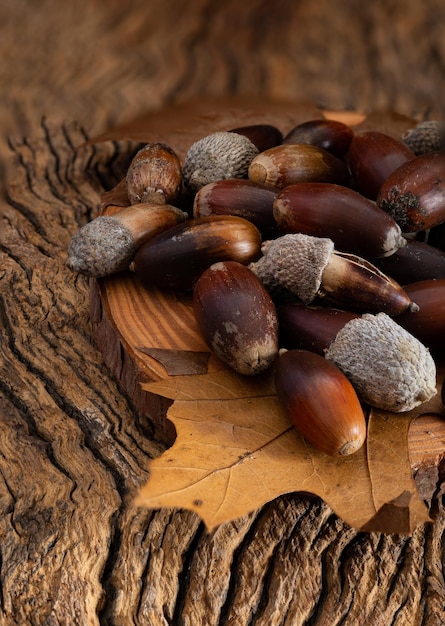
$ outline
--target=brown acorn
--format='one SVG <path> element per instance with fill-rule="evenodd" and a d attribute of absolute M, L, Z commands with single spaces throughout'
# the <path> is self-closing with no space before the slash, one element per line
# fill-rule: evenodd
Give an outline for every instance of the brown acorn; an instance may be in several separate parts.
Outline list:
<path fill-rule="evenodd" d="M 226 179 L 207 184 L 196 193 L 193 206 L 193 214 L 195 218 L 213 215 L 236 215 L 252 222 L 259 230 L 264 238 L 274 237 L 280 232 L 273 215 L 273 203 L 279 191 L 278 189 L 245 179 Z"/>
<path fill-rule="evenodd" d="M 337 120 L 329 120 L 324 118 L 306 121 L 296 126 L 287 133 L 282 142 L 284 144 L 308 144 L 317 146 L 326 150 L 336 156 L 341 158 L 347 153 L 354 134 L 351 127 Z"/>
<path fill-rule="evenodd" d="M 253 159 L 248 169 L 248 178 L 253 181 L 282 188 L 293 183 L 317 181 L 344 184 L 349 179 L 349 172 L 343 161 L 319 147 L 307 144 L 283 144 L 260 153 Z"/>
<path fill-rule="evenodd" d="M 403 314 L 396 319 L 400 325 L 416 337 L 431 350 L 432 353 L 443 358 L 445 350 L 445 278 L 440 279 L 425 280 L 414 282 L 405 286 L 405 290 L 410 296 L 415 298 L 419 306 L 419 310 L 409 315 Z"/>
<path fill-rule="evenodd" d="M 396 315 L 406 310 L 416 310 L 416 304 L 411 301 L 400 285 L 385 275 L 373 265 L 361 257 L 336 251 L 333 242 L 328 238 L 314 237 L 299 233 L 284 235 L 274 240 L 264 242 L 260 248 L 263 256 L 249 266 L 260 279 L 271 294 L 278 301 L 285 299 L 298 299 L 307 305 L 319 298 L 328 301 L 331 305 L 355 311 L 378 312 L 384 311 L 389 315 Z"/>
<path fill-rule="evenodd" d="M 259 152 L 261 152 L 277 145 L 281 144 L 283 137 L 281 131 L 275 126 L 267 124 L 254 124 L 235 128 L 230 131 L 247 137 L 257 148 Z"/>
<path fill-rule="evenodd" d="M 383 183 L 376 201 L 378 206 L 391 215 L 405 233 L 424 231 L 445 221 L 445 153 L 428 153 L 405 163 L 395 170 Z"/>
<path fill-rule="evenodd" d="M 383 272 L 394 279 L 402 286 L 418 281 L 441 278 L 445 278 L 445 251 L 441 250 L 423 241 L 411 240 L 407 240 L 406 246 L 402 247 L 390 256 L 383 258 L 373 259 L 373 263 Z"/>
<path fill-rule="evenodd" d="M 139 248 L 130 267 L 139 277 L 142 283 L 168 289 L 190 290 L 201 273 L 216 261 L 234 260 L 247 265 L 260 255 L 261 236 L 257 228 L 250 222 L 240 217 L 220 215 L 190 220 L 171 228 L 157 236 Z"/>
<path fill-rule="evenodd" d="M 277 396 L 291 422 L 304 438 L 320 451 L 333 456 L 344 456 L 352 454 L 361 448 L 366 438 L 366 422 L 362 407 L 353 386 L 339 368 L 319 355 L 305 350 L 291 350 L 280 354 L 276 366 L 275 379 Z"/>
<path fill-rule="evenodd" d="M 360 314 L 330 307 L 318 306 L 310 306 L 294 302 L 284 304 L 278 307 L 277 312 L 279 321 L 280 345 L 287 349 L 297 349 L 308 350 L 323 356 L 326 350 L 332 342 L 339 331 L 352 319 L 358 318 Z"/>
<path fill-rule="evenodd" d="M 410 160 L 414 159 L 416 155 L 404 142 L 384 133 L 376 131 L 369 131 L 355 135 L 349 147 L 348 162 L 356 185 L 359 192 L 368 198 L 375 200 L 383 183 L 398 167 Z"/>
<path fill-rule="evenodd" d="M 163 203 L 173 203 L 178 196 L 182 185 L 182 171 L 179 159 L 175 152 L 168 146 L 162 143 L 150 143 L 139 150 L 132 160 L 126 174 L 126 185 L 128 197 L 132 205 L 140 202 Z"/>
<path fill-rule="evenodd" d="M 219 358 L 240 374 L 253 375 L 263 372 L 275 361 L 278 353 L 278 322 L 275 306 L 268 293 L 253 273 L 244 265 L 231 261 L 214 263 L 201 274 L 195 285 L 193 295 L 193 307 L 198 327 L 212 352 Z"/>
<path fill-rule="evenodd" d="M 273 215 L 280 229 L 287 233 L 300 233 L 320 237 L 328 237 L 333 240 L 336 248 L 344 252 L 349 252 L 368 258 L 373 258 L 391 255 L 406 243 L 399 226 L 394 219 L 368 199 L 350 188 L 337 184 L 318 182 L 301 182 L 286 187 L 277 196 L 273 204 Z"/>
<path fill-rule="evenodd" d="M 72 270 L 93 277 L 103 277 L 128 268 L 138 249 L 146 242 L 177 224 L 186 221 L 187 214 L 175 207 L 165 204 L 140 203 L 123 208 L 107 206 L 107 211 L 113 214 L 99 216 L 86 224 L 73 236 L 69 244 L 66 265 Z"/>
<path fill-rule="evenodd" d="M 436 367 L 430 352 L 418 339 L 385 313 L 356 315 L 352 315 L 348 312 L 320 311 L 320 308 L 294 303 L 288 303 L 277 308 L 280 330 L 280 343 L 284 348 L 313 350 L 339 367 L 353 385 L 361 401 L 381 409 L 394 412 L 407 412 L 436 395 Z"/>

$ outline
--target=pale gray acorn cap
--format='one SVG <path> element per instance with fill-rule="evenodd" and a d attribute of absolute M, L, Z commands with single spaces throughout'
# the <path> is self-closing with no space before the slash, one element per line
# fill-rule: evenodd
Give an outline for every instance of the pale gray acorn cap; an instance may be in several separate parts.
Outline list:
<path fill-rule="evenodd" d="M 79 229 L 72 238 L 68 247 L 68 256 L 66 264 L 71 270 L 94 277 L 103 277 L 118 271 L 129 264 L 135 252 L 134 238 L 131 232 L 116 219 L 111 216 L 99 216 Z"/>
<path fill-rule="evenodd" d="M 336 364 L 350 380 L 361 400 L 377 408 L 394 412 L 403 412 L 411 410 L 431 398 L 437 393 L 436 382 L 436 369 L 434 361 L 426 347 L 385 313 L 365 314 L 348 322 L 337 334 L 334 340 L 325 352 L 325 357 Z"/>
<path fill-rule="evenodd" d="M 273 240 L 264 242 L 261 248 L 263 256 L 257 261 L 248 266 L 257 276 L 270 294 L 280 294 L 280 292 L 287 292 L 297 297 L 306 304 L 312 303 L 320 288 L 324 270 L 328 263 L 334 250 L 334 244 L 331 239 L 315 237 L 298 233 L 285 235 Z"/>
<path fill-rule="evenodd" d="M 206 184 L 219 180 L 224 180 L 230 178 L 242 178 L 247 176 L 249 166 L 251 162 L 259 152 L 257 147 L 246 137 L 240 134 L 226 131 L 213 133 L 195 142 L 189 149 L 185 157 L 183 165 L 183 176 L 185 184 L 196 192 Z"/>

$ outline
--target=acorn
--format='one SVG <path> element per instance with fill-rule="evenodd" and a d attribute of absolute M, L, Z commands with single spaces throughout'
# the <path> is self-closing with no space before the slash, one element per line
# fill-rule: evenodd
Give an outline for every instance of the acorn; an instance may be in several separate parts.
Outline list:
<path fill-rule="evenodd" d="M 248 178 L 252 181 L 281 188 L 299 182 L 308 182 L 317 181 L 344 184 L 349 179 L 349 172 L 344 162 L 327 151 L 317 146 L 306 144 L 283 144 L 260 153 L 252 161 L 248 169 Z"/>
<path fill-rule="evenodd" d="M 330 307 L 311 305 L 306 305 L 296 302 L 284 304 L 278 307 L 277 311 L 279 322 L 280 346 L 289 349 L 297 349 L 308 350 L 323 356 L 326 350 L 340 330 L 351 320 L 360 317 L 358 313 Z"/>
<path fill-rule="evenodd" d="M 405 163 L 398 168 L 386 179 L 381 188 L 376 201 L 378 206 L 391 215 L 405 233 L 419 232 L 440 224 L 445 221 L 445 153 L 428 153 Z"/>
<path fill-rule="evenodd" d="M 261 152 L 277 145 L 281 144 L 283 137 L 282 132 L 275 126 L 268 124 L 254 124 L 235 128 L 230 130 L 229 132 L 240 134 L 248 138 L 257 148 L 259 152 Z"/>
<path fill-rule="evenodd" d="M 186 188 L 195 193 L 206 184 L 219 180 L 230 178 L 247 178 L 248 168 L 252 160 L 260 152 L 255 144 L 246 136 L 236 132 L 222 131 L 210 134 L 191 145 L 186 154 L 183 165 L 183 175 Z"/>
<path fill-rule="evenodd" d="M 354 133 L 351 127 L 337 120 L 324 119 L 309 120 L 299 124 L 289 131 L 282 140 L 282 144 L 310 144 L 321 148 L 340 158 L 346 155 L 354 135 Z"/>
<path fill-rule="evenodd" d="M 171 289 L 190 290 L 202 272 L 217 261 L 234 260 L 246 265 L 256 259 L 260 255 L 261 236 L 257 228 L 249 221 L 236 216 L 219 215 L 189 220 L 171 228 L 152 239 L 139 248 L 130 267 L 137 275 L 143 284 Z"/>
<path fill-rule="evenodd" d="M 382 185 L 388 177 L 400 166 L 410 160 L 414 159 L 416 155 L 404 142 L 384 133 L 373 130 L 355 135 L 349 147 L 348 162 L 357 190 L 363 195 L 370 199 L 375 200 Z"/>
<path fill-rule="evenodd" d="M 178 157 L 172 148 L 162 143 L 151 143 L 140 149 L 133 158 L 128 168 L 126 176 L 126 187 L 129 200 L 132 205 L 141 202 L 162 203 L 173 203 L 179 195 L 182 185 L 182 168 Z"/>
<path fill-rule="evenodd" d="M 383 312 L 376 315 L 365 314 L 358 318 L 350 321 L 344 328 L 339 331 L 325 353 L 325 357 L 335 363 L 347 376 L 363 401 L 376 407 L 395 412 L 404 412 L 412 409 L 433 397 L 436 393 L 436 369 L 434 361 L 428 349 L 410 333 Z M 360 354 L 366 355 L 362 362 L 359 357 Z"/>
<path fill-rule="evenodd" d="M 416 310 L 416 306 L 398 284 L 366 260 L 354 255 L 335 251 L 333 242 L 329 238 L 313 237 L 302 234 L 288 234 L 277 239 L 264 242 L 260 248 L 263 256 L 249 266 L 260 279 L 272 296 L 278 299 L 298 299 L 308 305 L 317 298 L 321 298 L 338 307 L 359 311 L 374 312 L 384 311 L 390 315 L 396 315 L 407 310 Z"/>
<path fill-rule="evenodd" d="M 433 355 L 443 358 L 445 349 L 445 278 L 416 281 L 405 286 L 405 290 L 411 297 L 415 298 L 419 306 L 419 310 L 411 315 L 402 315 L 398 318 L 398 322 L 409 332 L 416 337 L 430 349 Z"/>
<path fill-rule="evenodd" d="M 317 449 L 331 456 L 344 456 L 352 454 L 361 448 L 366 438 L 366 420 L 358 397 L 351 383 L 338 367 L 317 354 L 303 350 L 292 350 L 281 353 L 276 363 L 275 380 L 277 396 L 291 422 L 300 434 Z"/>
<path fill-rule="evenodd" d="M 265 371 L 275 360 L 278 354 L 278 323 L 276 309 L 270 296 L 256 276 L 244 265 L 231 261 L 214 263 L 200 275 L 193 290 L 193 307 L 198 327 L 211 351 L 234 370 L 243 375 L 255 375 Z"/>
<path fill-rule="evenodd" d="M 160 233 L 186 220 L 187 214 L 174 206 L 163 204 L 141 203 L 124 208 L 118 207 L 112 215 L 99 216 L 83 226 L 79 230 L 71 239 L 68 246 L 68 254 L 66 264 L 71 270 L 93 277 L 103 277 L 128 268 L 139 247 Z M 115 207 L 107 207 L 110 212 Z"/>
<path fill-rule="evenodd" d="M 378 259 L 373 259 L 373 263 L 383 272 L 398 282 L 402 286 L 418 281 L 441 278 L 445 278 L 445 251 L 439 249 L 423 241 L 419 241 L 414 240 L 407 240 L 406 245 L 398 250 L 390 256 Z"/>
<path fill-rule="evenodd" d="M 394 219 L 368 199 L 350 188 L 337 184 L 318 182 L 301 182 L 287 187 L 278 194 L 273 204 L 273 215 L 280 229 L 286 233 L 299 233 L 332 239 L 337 249 L 360 255 L 366 258 L 373 258 L 391 255 L 407 243 Z"/>
<path fill-rule="evenodd" d="M 281 353 L 277 361 L 275 372 L 275 385 L 278 399 L 293 425 L 301 435 L 317 449 L 331 456 L 346 456 L 352 454 L 361 448 L 366 438 L 366 421 L 360 401 L 351 383 L 337 366 L 317 354 L 304 350 L 289 350 Z"/>
<path fill-rule="evenodd" d="M 277 236 L 280 232 L 273 214 L 273 203 L 278 193 L 278 189 L 245 179 L 226 179 L 207 184 L 196 193 L 193 206 L 193 214 L 195 218 L 213 215 L 235 215 L 251 221 L 259 230 L 264 238 Z"/>
<path fill-rule="evenodd" d="M 443 129 L 441 124 L 436 120 L 427 120 L 420 122 L 415 126 L 407 130 L 402 136 L 403 142 L 418 156 L 428 153 L 437 152 L 442 148 L 443 134 Z"/>
<path fill-rule="evenodd" d="M 311 350 L 331 361 L 346 375 L 355 389 L 361 401 L 377 408 L 398 413 L 409 411 L 431 398 L 437 393 L 436 384 L 436 366 L 428 348 L 386 313 L 354 315 L 327 310 L 320 312 L 319 308 L 295 303 L 287 303 L 277 308 L 280 330 L 280 341 L 283 348 L 297 349 L 310 347 Z"/>
<path fill-rule="evenodd" d="M 123 178 L 113 187 L 101 193 L 100 198 L 100 209 L 102 213 L 110 214 L 124 207 L 130 206 L 131 204 L 128 197 L 126 182 L 126 178 Z M 164 204 L 160 201 L 154 204 Z"/>

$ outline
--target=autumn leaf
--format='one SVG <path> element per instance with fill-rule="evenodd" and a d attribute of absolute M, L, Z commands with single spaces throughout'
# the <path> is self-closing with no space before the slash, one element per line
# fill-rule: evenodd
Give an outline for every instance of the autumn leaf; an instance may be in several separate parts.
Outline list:
<path fill-rule="evenodd" d="M 150 478 L 138 495 L 137 504 L 149 508 L 173 507 L 191 509 L 200 515 L 209 531 L 219 525 L 256 509 L 282 494 L 292 492 L 308 492 L 318 495 L 348 524 L 358 530 L 410 534 L 418 524 L 429 520 L 427 509 L 418 494 L 412 476 L 406 443 L 409 424 L 414 417 L 425 412 L 443 412 L 439 397 L 408 413 L 397 415 L 375 410 L 370 413 L 368 443 L 354 455 L 338 458 L 325 455 L 308 444 L 290 424 L 280 406 L 275 393 L 272 372 L 259 378 L 243 377 L 226 369 L 202 375 L 170 377 L 164 381 L 142 385 L 145 390 L 175 400 L 167 415 L 176 428 L 177 437 L 173 445 L 150 464 Z"/>

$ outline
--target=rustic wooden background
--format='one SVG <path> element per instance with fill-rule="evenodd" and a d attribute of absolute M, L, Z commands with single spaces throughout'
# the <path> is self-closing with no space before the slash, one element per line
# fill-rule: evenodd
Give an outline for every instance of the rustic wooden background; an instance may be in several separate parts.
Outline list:
<path fill-rule="evenodd" d="M 421 117 L 440 116 L 445 102 L 445 5 L 442 0 L 310 1 L 118 0 L 39 0 L 0 2 L 0 118 L 1 208 L 0 245 L 0 625 L 28 625 L 197 626 L 301 626 L 439 626 L 445 623 L 444 549 L 445 523 L 440 482 L 430 511 L 436 522 L 418 528 L 412 537 L 357 533 L 346 526 L 318 499 L 291 493 L 208 536 L 194 513 L 175 511 L 148 512 L 134 508 L 131 499 L 146 479 L 148 460 L 163 450 L 147 423 L 139 417 L 106 368 L 91 339 L 87 281 L 76 279 L 63 267 L 67 242 L 79 226 L 91 217 L 98 182 L 81 178 L 82 163 L 72 163 L 72 149 L 82 138 L 170 103 L 198 97 L 240 94 L 310 101 L 333 109 L 392 109 Z"/>

